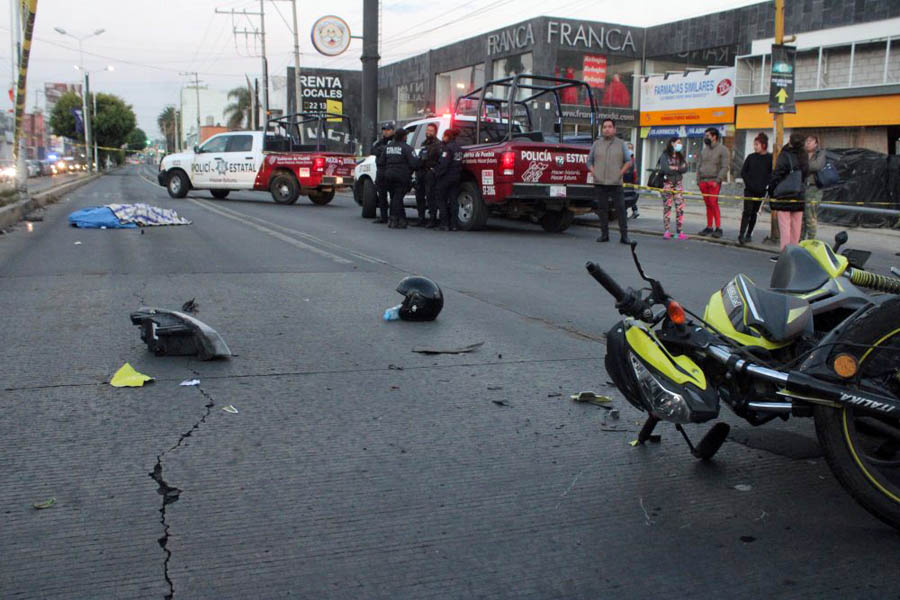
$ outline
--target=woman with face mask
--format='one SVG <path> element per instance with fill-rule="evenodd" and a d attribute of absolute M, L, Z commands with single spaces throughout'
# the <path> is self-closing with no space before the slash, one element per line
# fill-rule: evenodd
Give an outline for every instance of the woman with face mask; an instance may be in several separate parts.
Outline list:
<path fill-rule="evenodd" d="M 751 241 L 758 214 L 772 174 L 772 157 L 768 150 L 768 136 L 764 133 L 760 132 L 753 141 L 754 153 L 747 156 L 741 170 L 741 175 L 744 185 L 744 198 L 759 198 L 759 200 L 751 199 L 744 199 L 738 242 L 742 245 Z"/>
<path fill-rule="evenodd" d="M 664 180 L 662 196 L 664 201 L 664 239 L 671 239 L 672 235 L 670 229 L 671 215 L 673 204 L 675 205 L 676 215 L 676 231 L 678 240 L 684 240 L 688 238 L 682 231 L 684 217 L 683 176 L 687 169 L 687 164 L 683 154 L 683 145 L 680 138 L 674 137 L 668 141 L 665 150 L 658 161 L 657 168 L 664 176 Z"/>

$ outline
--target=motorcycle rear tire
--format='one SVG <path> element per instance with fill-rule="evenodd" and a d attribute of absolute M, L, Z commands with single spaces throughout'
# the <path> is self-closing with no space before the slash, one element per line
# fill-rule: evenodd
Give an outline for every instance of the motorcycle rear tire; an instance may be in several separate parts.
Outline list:
<path fill-rule="evenodd" d="M 851 407 L 835 408 L 815 406 L 814 417 L 817 435 L 829 466 L 840 483 L 864 508 L 879 519 L 895 528 L 900 529 L 900 477 L 888 478 L 874 465 L 864 451 L 857 429 L 858 411 Z M 892 357 L 899 354 L 896 349 L 900 346 L 900 297 L 886 302 L 868 311 L 842 339 L 857 344 L 869 345 L 873 349 L 882 348 L 885 356 Z M 865 376 L 867 363 L 865 358 L 876 355 L 869 349 L 859 360 L 860 375 Z M 900 367 L 900 357 L 889 359 L 889 368 Z M 899 419 L 891 425 L 896 428 L 900 427 Z"/>

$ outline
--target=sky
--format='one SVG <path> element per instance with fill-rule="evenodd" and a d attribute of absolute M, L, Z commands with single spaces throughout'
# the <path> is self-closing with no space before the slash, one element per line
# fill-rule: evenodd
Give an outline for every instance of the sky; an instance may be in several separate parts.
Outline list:
<path fill-rule="evenodd" d="M 80 62 L 77 40 L 54 31 L 58 27 L 81 38 L 101 28 L 106 32 L 83 41 L 84 67 L 91 73 L 92 90 L 117 94 L 133 107 L 139 124 L 151 137 L 161 136 L 155 118 L 166 105 L 177 103 L 181 87 L 194 77 L 181 74 L 198 71 L 201 84 L 225 91 L 245 84 L 245 75 L 261 78 L 260 46 L 254 36 L 234 35 L 233 29 L 259 29 L 259 16 L 216 14 L 215 9 L 260 12 L 260 0 L 39 0 L 28 77 L 28 110 L 43 105 L 43 82 L 79 82 L 82 74 L 73 67 Z M 635 26 L 647 26 L 756 3 L 760 0 L 639 0 L 630 4 L 619 0 L 563 0 L 552 4 L 544 0 L 463 0 L 459 2 L 426 2 L 407 0 L 383 0 L 381 10 L 381 64 L 388 64 L 422 52 L 541 15 L 573 18 Z M 327 3 L 297 0 L 301 65 L 343 69 L 360 69 L 361 40 L 353 40 L 347 53 L 333 59 L 317 54 L 309 39 L 313 21 L 329 13 L 346 19 L 353 35 L 362 35 L 362 0 L 331 0 Z M 270 75 L 284 75 L 287 65 L 293 65 L 292 17 L 290 0 L 264 0 L 266 47 Z M 0 72 L 11 81 L 10 11 L 6 0 L 0 19 Z M 3 111 L 13 108 L 6 94 L 1 97 Z"/>

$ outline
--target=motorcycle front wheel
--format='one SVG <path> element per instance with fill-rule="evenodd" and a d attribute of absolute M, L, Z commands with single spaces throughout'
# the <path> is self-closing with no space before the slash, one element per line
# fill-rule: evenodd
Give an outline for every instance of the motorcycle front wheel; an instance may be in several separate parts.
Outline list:
<path fill-rule="evenodd" d="M 850 407 L 836 408 L 816 406 L 814 413 L 817 435 L 830 468 L 844 488 L 869 512 L 891 526 L 900 529 L 900 418 L 877 416 Z M 900 297 L 868 311 L 842 340 L 852 343 L 858 350 L 859 372 L 850 389 L 866 388 L 900 398 Z"/>

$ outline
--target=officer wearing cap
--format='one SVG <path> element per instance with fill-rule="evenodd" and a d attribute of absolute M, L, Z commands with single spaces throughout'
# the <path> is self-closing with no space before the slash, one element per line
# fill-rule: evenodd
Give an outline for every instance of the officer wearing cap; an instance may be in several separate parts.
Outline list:
<path fill-rule="evenodd" d="M 382 137 L 374 143 L 369 153 L 375 156 L 376 170 L 376 179 L 375 183 L 377 196 L 377 206 L 381 216 L 377 218 L 373 222 L 383 224 L 388 222 L 388 186 L 385 177 L 386 164 L 385 161 L 384 150 L 387 144 L 393 137 L 395 125 L 391 120 L 382 124 Z"/>

